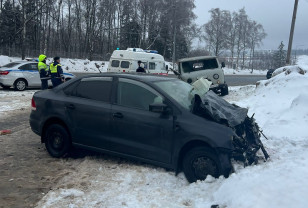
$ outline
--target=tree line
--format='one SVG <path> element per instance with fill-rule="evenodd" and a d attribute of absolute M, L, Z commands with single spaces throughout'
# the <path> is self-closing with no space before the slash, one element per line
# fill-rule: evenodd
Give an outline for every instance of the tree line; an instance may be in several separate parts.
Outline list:
<path fill-rule="evenodd" d="M 253 70 L 254 64 L 253 60 L 255 56 L 255 49 L 261 45 L 262 41 L 266 36 L 266 34 L 262 25 L 254 20 L 250 19 L 246 13 L 245 8 L 241 9 L 237 12 L 230 13 L 232 12 L 225 10 L 220 10 L 219 8 L 215 8 L 210 10 L 211 18 L 208 23 L 203 25 L 204 35 L 201 37 L 207 42 L 208 50 L 217 56 L 221 55 L 226 50 L 230 52 L 230 64 L 232 68 L 235 65 L 242 68 L 246 65 L 245 62 L 247 62 L 247 57 L 249 57 L 250 66 Z"/>
<path fill-rule="evenodd" d="M 0 0 L 0 54 L 25 58 L 26 56 L 35 57 L 42 53 L 50 57 L 57 56 L 72 58 L 84 58 L 100 60 L 108 60 L 114 50 L 131 47 L 156 50 L 168 60 L 177 59 L 190 56 L 209 55 L 216 55 L 223 59 L 229 67 L 258 69 L 276 67 L 278 56 L 275 51 L 260 51 L 256 50 L 261 44 L 266 35 L 262 25 L 248 17 L 244 8 L 234 12 L 215 8 L 210 10 L 210 19 L 202 27 L 197 27 L 194 21 L 196 17 L 193 10 L 195 6 L 194 0 L 76 0 L 57 0 L 53 1 L 43 0 Z M 196 38 L 206 43 L 205 47 L 193 49 L 192 44 Z M 285 56 L 280 47 L 280 57 Z"/>
<path fill-rule="evenodd" d="M 130 47 L 148 49 L 155 49 L 167 59 L 171 59 L 173 54 L 173 43 L 176 42 L 175 52 L 177 58 L 185 57 L 189 51 L 196 29 L 194 22 L 195 16 L 192 9 L 195 7 L 194 0 L 90 0 L 57 0 L 53 1 L 43 0 L 0 0 L 0 53 L 10 55 L 33 56 L 43 53 L 49 55 L 76 58 L 103 59 L 107 60 L 113 51 L 118 48 L 123 49 Z"/>

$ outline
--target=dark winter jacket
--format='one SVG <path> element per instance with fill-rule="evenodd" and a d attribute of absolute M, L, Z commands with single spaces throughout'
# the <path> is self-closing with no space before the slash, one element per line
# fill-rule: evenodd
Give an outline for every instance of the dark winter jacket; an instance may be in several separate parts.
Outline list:
<path fill-rule="evenodd" d="M 139 66 L 136 71 L 137 72 L 141 72 L 146 73 L 145 69 Z"/>

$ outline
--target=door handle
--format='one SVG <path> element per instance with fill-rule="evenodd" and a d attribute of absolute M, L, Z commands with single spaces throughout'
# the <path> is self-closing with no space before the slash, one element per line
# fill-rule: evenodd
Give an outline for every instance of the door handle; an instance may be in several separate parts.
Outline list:
<path fill-rule="evenodd" d="M 118 112 L 116 113 L 114 113 L 113 116 L 115 118 L 123 118 L 123 114 Z"/>
<path fill-rule="evenodd" d="M 71 110 L 75 109 L 75 105 L 71 104 L 69 104 L 65 106 L 67 107 L 65 108 L 73 109 Z"/>

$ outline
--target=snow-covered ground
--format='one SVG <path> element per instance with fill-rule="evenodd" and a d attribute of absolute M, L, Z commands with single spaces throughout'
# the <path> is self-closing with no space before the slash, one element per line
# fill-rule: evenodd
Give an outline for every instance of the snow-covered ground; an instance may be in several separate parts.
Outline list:
<path fill-rule="evenodd" d="M 22 110 L 27 109 L 31 107 L 31 100 L 33 95 L 36 90 L 28 90 L 20 92 L 18 91 L 13 91 L 13 89 L 7 90 L 2 90 L 2 88 L 1 87 L 0 94 L 0 119 L 3 118 L 11 113 L 16 110 Z"/>
<path fill-rule="evenodd" d="M 177 176 L 172 172 L 153 166 L 107 156 L 89 156 L 80 160 L 79 164 L 71 174 L 65 176 L 51 191 L 47 193 L 37 205 L 37 207 L 71 207 L 134 207 L 209 207 L 217 203 L 221 207 L 236 208 L 257 207 L 286 208 L 292 207 L 303 208 L 308 207 L 308 133 L 306 129 L 308 125 L 308 73 L 302 74 L 295 67 L 291 67 L 287 74 L 282 71 L 271 79 L 262 81 L 257 87 L 251 86 L 230 87 L 230 94 L 225 99 L 242 107 L 248 107 L 250 116 L 254 113 L 257 121 L 269 140 L 261 138 L 271 158 L 266 162 L 244 168 L 239 164 L 235 164 L 235 171 L 228 179 L 221 177 L 217 180 L 209 176 L 205 181 L 189 184 L 182 172 Z M 29 106 L 34 91 L 17 92 L 0 90 L 0 117 L 5 114 L 1 109 L 11 110 L 23 108 Z M 308 69 L 308 56 L 299 59 L 300 67 L 304 69 Z"/>
<path fill-rule="evenodd" d="M 269 140 L 262 139 L 265 146 L 271 158 L 267 162 L 243 168 L 240 164 L 236 164 L 236 171 L 228 179 L 221 177 L 217 180 L 209 176 L 205 181 L 189 184 L 182 173 L 178 176 L 161 168 L 151 166 L 106 156 L 87 157 L 81 161 L 75 172 L 67 176 L 38 203 L 37 207 L 166 207 L 209 207 L 217 203 L 221 207 L 237 208 L 258 207 L 262 208 L 267 207 L 275 208 L 282 207 L 287 208 L 291 207 L 304 208 L 308 207 L 308 133 L 306 129 L 308 125 L 308 74 L 299 74 L 296 70 L 289 73 L 282 73 L 269 80 L 261 81 L 257 88 L 253 86 L 231 87 L 229 95 L 225 97 L 228 101 L 249 109 L 249 115 L 253 114 Z"/>

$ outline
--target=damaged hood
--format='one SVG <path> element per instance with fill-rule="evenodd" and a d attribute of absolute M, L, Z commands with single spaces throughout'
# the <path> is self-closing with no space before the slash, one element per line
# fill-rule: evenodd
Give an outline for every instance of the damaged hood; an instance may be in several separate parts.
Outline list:
<path fill-rule="evenodd" d="M 214 92 L 210 91 L 208 91 L 204 96 L 200 97 L 202 104 L 200 103 L 198 104 L 201 109 L 200 110 L 204 113 L 201 116 L 208 118 L 218 123 L 224 124 L 232 128 L 242 123 L 245 119 L 247 115 L 248 111 L 248 109 L 239 107 L 240 106 L 233 105 L 229 103 L 215 94 Z"/>

